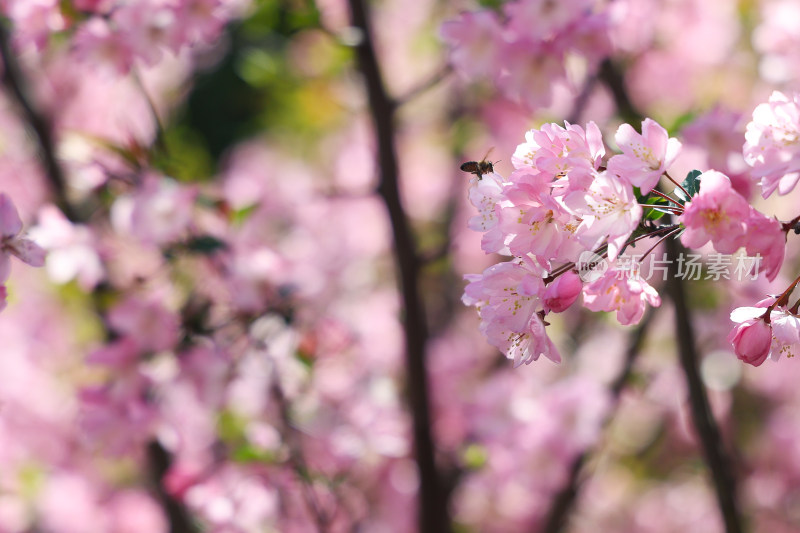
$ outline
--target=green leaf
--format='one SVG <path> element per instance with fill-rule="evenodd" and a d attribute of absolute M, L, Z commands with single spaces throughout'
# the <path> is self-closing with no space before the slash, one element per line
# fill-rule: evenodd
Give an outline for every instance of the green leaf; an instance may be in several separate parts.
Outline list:
<path fill-rule="evenodd" d="M 681 203 L 684 203 L 697 194 L 700 188 L 700 182 L 698 178 L 703 173 L 698 170 L 693 170 L 688 173 L 686 179 L 680 184 L 687 193 L 688 191 L 688 197 L 681 188 L 677 187 L 675 188 L 674 193 L 681 201 Z"/>
<path fill-rule="evenodd" d="M 661 218 L 666 214 L 672 212 L 671 210 L 654 208 L 645 208 L 643 220 L 657 220 Z M 670 205 L 670 202 L 661 196 L 651 196 L 644 199 L 643 203 L 651 205 Z"/>

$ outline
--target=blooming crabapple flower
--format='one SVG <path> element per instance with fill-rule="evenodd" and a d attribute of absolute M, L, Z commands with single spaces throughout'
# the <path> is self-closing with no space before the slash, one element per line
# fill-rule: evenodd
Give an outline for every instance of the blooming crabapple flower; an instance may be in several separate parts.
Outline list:
<path fill-rule="evenodd" d="M 527 36 L 542 40 L 552 39 L 556 33 L 564 31 L 567 27 L 576 22 L 583 23 L 583 19 L 588 18 L 587 15 L 592 13 L 593 0 L 564 0 L 557 2 L 541 2 L 535 1 L 511 2 L 504 5 L 504 10 L 510 22 L 510 29 L 516 32 L 523 33 Z"/>
<path fill-rule="evenodd" d="M 161 58 L 165 48 L 177 53 L 181 44 L 181 37 L 177 31 L 180 26 L 177 22 L 175 12 L 168 3 L 161 1 L 144 0 L 121 6 L 113 12 L 112 17 L 116 31 L 124 41 L 133 54 L 147 65 L 151 66 L 156 64 Z"/>
<path fill-rule="evenodd" d="M 524 332 L 512 332 L 505 328 L 502 323 L 496 322 L 489 323 L 482 330 L 487 337 L 489 343 L 501 350 L 513 363 L 514 368 L 536 361 L 542 355 L 554 362 L 561 363 L 561 357 L 556 347 L 548 336 L 545 330 L 545 324 L 538 314 L 530 316 L 530 321 Z"/>
<path fill-rule="evenodd" d="M 545 311 L 550 311 L 558 313 L 563 311 L 570 307 L 575 301 L 583 288 L 583 284 L 578 274 L 572 271 L 567 271 L 552 282 L 546 286 L 542 294 L 542 298 Z"/>
<path fill-rule="evenodd" d="M 458 73 L 466 79 L 478 79 L 488 75 L 493 76 L 497 73 L 498 65 L 498 48 L 501 42 L 503 31 L 499 21 L 494 12 L 487 10 L 463 13 L 458 19 L 446 22 L 441 26 L 440 35 L 450 49 L 449 58 Z"/>
<path fill-rule="evenodd" d="M 647 193 L 654 188 L 660 178 L 676 158 L 682 145 L 676 138 L 669 138 L 667 131 L 656 122 L 648 118 L 642 122 L 642 134 L 638 134 L 629 124 L 622 124 L 618 129 L 615 136 L 616 142 L 623 154 L 612 156 L 608 163 L 608 171 L 626 180 L 633 185 L 639 187 L 642 193 Z"/>
<path fill-rule="evenodd" d="M 750 207 L 747 201 L 733 189 L 727 176 L 711 169 L 699 176 L 701 188 L 698 194 L 685 204 L 685 212 L 677 219 L 686 226 L 686 230 L 681 236 L 681 243 L 690 248 L 699 248 L 710 240 L 717 251 L 721 253 L 733 253 L 744 244 L 746 229 L 746 221 L 750 214 Z"/>
<path fill-rule="evenodd" d="M 748 256 L 760 256 L 762 260 L 760 267 L 766 273 L 766 278 L 770 281 L 775 279 L 783 263 L 786 245 L 786 234 L 782 228 L 782 224 L 774 218 L 766 216 L 750 206 L 750 215 L 746 222 L 747 229 L 744 243 Z"/>
<path fill-rule="evenodd" d="M 37 50 L 44 49 L 51 35 L 64 29 L 65 23 L 58 0 L 23 0 L 25 1 L 3 2 L 4 14 L 10 18 L 13 22 L 15 40 L 20 44 L 33 44 Z"/>
<path fill-rule="evenodd" d="M 754 366 L 760 366 L 769 355 L 773 337 L 772 328 L 764 319 L 765 309 L 760 307 L 742 307 L 734 310 L 731 314 L 731 320 L 739 324 L 731 332 L 728 337 L 728 341 L 732 343 L 736 354 L 739 359 Z"/>
<path fill-rule="evenodd" d="M 151 176 L 147 176 L 137 192 L 132 196 L 119 197 L 112 207 L 112 223 L 118 231 L 130 233 L 145 243 L 160 245 L 175 241 L 180 238 L 191 222 L 192 210 L 197 191 L 194 187 L 187 187 L 170 178 Z"/>
<path fill-rule="evenodd" d="M 746 163 L 752 167 L 753 178 L 760 178 L 759 184 L 762 188 L 762 197 L 767 198 L 777 189 L 779 195 L 785 195 L 793 189 L 800 178 L 800 94 L 794 93 L 791 99 L 782 93 L 774 91 L 767 102 L 758 105 L 753 112 L 753 119 L 747 126 L 743 151 Z"/>
<path fill-rule="evenodd" d="M 542 205 L 522 205 L 503 208 L 500 215 L 500 227 L 504 234 L 511 236 L 508 246 L 511 253 L 519 257 L 533 254 L 541 266 L 545 268 L 549 267 L 549 260 L 558 257 L 558 250 L 566 236 L 565 226 L 570 220 L 570 215 L 551 197 L 543 195 L 541 197 Z"/>
<path fill-rule="evenodd" d="M 605 149 L 600 130 L 594 122 L 587 123 L 585 132 L 580 126 L 565 122 L 565 128 L 553 123 L 544 124 L 540 130 L 529 130 L 525 136 L 526 142 L 518 145 L 512 157 L 512 163 L 516 169 L 532 167 L 551 176 L 564 175 L 574 168 L 583 168 L 589 170 L 598 168 L 605 153 Z"/>
<path fill-rule="evenodd" d="M 737 167 L 745 167 L 741 151 L 741 140 L 743 124 L 743 118 L 740 113 L 727 110 L 719 106 L 715 106 L 712 110 L 698 117 L 681 130 L 681 135 L 685 143 L 702 148 L 707 154 L 708 167 L 724 171 L 730 168 L 733 159 Z M 741 172 L 742 168 L 730 169 Z"/>
<path fill-rule="evenodd" d="M 772 340 L 770 356 L 773 360 L 778 360 L 783 354 L 790 358 L 800 353 L 800 317 L 797 316 L 782 308 L 776 307 L 772 312 L 770 316 L 772 329 Z"/>
<path fill-rule="evenodd" d="M 4 193 L 0 193 L 0 235 L 2 239 L 0 246 L 0 282 L 7 280 L 10 273 L 10 258 L 12 254 L 29 265 L 36 267 L 44 266 L 46 252 L 40 246 L 27 238 L 20 235 L 22 228 L 22 223 L 18 213 L 10 198 Z"/>
<path fill-rule="evenodd" d="M 601 277 L 583 287 L 584 306 L 592 311 L 616 311 L 616 318 L 623 325 L 629 325 L 638 323 L 642 317 L 647 303 L 654 307 L 660 306 L 661 301 L 657 291 L 644 280 L 630 276 L 628 272 L 615 268 L 611 268 Z"/>
<path fill-rule="evenodd" d="M 76 278 L 80 286 L 87 291 L 93 289 L 104 276 L 103 266 L 97 251 L 95 239 L 90 228 L 84 225 L 72 224 L 57 207 L 48 204 L 40 209 L 38 215 L 38 225 L 31 229 L 30 234 L 47 250 L 46 269 L 51 280 L 59 284 L 66 283 Z"/>
<path fill-rule="evenodd" d="M 549 43 L 538 43 L 523 39 L 509 43 L 503 43 L 503 47 L 498 52 L 498 56 L 501 60 L 501 67 L 499 76 L 496 82 L 503 92 L 508 98 L 525 106 L 531 110 L 550 105 L 552 100 L 552 90 L 553 80 L 563 79 L 565 75 L 563 54 Z"/>
<path fill-rule="evenodd" d="M 123 39 L 121 35 L 114 31 L 107 21 L 98 17 L 93 17 L 78 28 L 73 39 L 73 44 L 78 57 L 90 64 L 100 65 L 104 67 L 113 67 L 119 75 L 128 73 L 133 65 L 135 58 L 133 51 L 128 43 Z"/>
<path fill-rule="evenodd" d="M 605 172 L 598 173 L 587 191 L 575 191 L 564 197 L 564 203 L 571 212 L 583 218 L 575 233 L 578 239 L 587 249 L 595 249 L 607 240 L 608 244 L 608 258 L 613 261 L 617 256 L 628 239 L 641 220 L 642 208 L 638 205 L 631 185 Z"/>
<path fill-rule="evenodd" d="M 471 181 L 468 197 L 473 206 L 478 210 L 478 214 L 472 216 L 468 222 L 468 227 L 472 230 L 486 233 L 482 239 L 482 249 L 487 253 L 497 253 L 504 249 L 504 237 L 498 226 L 498 203 L 503 200 L 503 179 L 499 174 L 494 173 L 483 175 L 479 180 L 476 176 Z"/>
<path fill-rule="evenodd" d="M 466 305 L 478 307 L 481 322 L 480 329 L 487 338 L 488 342 L 504 352 L 507 357 L 514 360 L 514 367 L 536 360 L 542 355 L 556 362 L 560 362 L 560 355 L 546 334 L 544 322 L 537 312 L 541 305 L 540 295 L 544 286 L 541 271 L 531 264 L 512 261 L 491 266 L 479 275 L 468 275 L 464 278 L 470 282 L 465 289 L 462 300 Z"/>

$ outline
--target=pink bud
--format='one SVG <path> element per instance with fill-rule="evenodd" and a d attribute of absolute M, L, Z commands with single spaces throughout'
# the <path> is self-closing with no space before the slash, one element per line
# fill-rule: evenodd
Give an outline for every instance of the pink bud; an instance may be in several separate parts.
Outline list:
<path fill-rule="evenodd" d="M 772 333 L 771 326 L 762 319 L 759 318 L 746 321 L 738 325 L 731 333 L 728 340 L 732 343 L 736 354 L 739 359 L 754 366 L 760 366 L 766 359 L 769 354 L 772 341 Z"/>
<path fill-rule="evenodd" d="M 546 287 L 542 296 L 544 305 L 546 311 L 562 312 L 568 308 L 574 303 L 581 291 L 583 285 L 579 275 L 572 271 L 568 271 L 560 276 Z"/>

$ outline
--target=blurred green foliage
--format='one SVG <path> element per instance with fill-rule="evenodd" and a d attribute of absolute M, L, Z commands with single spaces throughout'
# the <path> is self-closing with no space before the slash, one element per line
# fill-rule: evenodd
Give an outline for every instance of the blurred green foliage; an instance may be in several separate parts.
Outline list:
<path fill-rule="evenodd" d="M 229 28 L 225 40 L 224 56 L 213 67 L 197 76 L 186 103 L 174 121 L 166 127 L 162 138 L 168 155 L 165 171 L 180 180 L 196 180 L 210 177 L 218 168 L 226 151 L 237 142 L 257 135 L 264 136 L 288 151 L 304 150 L 304 157 L 319 137 L 340 126 L 346 116 L 336 97 L 336 83 L 341 83 L 341 72 L 348 67 L 352 56 L 350 49 L 340 44 L 335 37 L 321 29 L 319 12 L 313 2 L 263 0 L 256 3 L 256 10 L 252 15 Z"/>

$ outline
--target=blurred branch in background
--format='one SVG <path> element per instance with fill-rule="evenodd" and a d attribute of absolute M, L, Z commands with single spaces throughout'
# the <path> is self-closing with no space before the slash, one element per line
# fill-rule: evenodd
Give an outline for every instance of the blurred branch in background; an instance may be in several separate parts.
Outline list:
<path fill-rule="evenodd" d="M 78 221 L 78 217 L 66 196 L 66 183 L 64 173 L 56 158 L 55 142 L 53 136 L 52 126 L 48 118 L 37 109 L 26 87 L 22 72 L 15 55 L 12 50 L 7 26 L 11 24 L 6 18 L 0 18 L 0 56 L 3 62 L 2 81 L 9 96 L 19 106 L 21 117 L 30 127 L 35 134 L 46 177 L 50 183 L 55 203 L 69 220 L 74 222 Z"/>
<path fill-rule="evenodd" d="M 695 339 L 684 287 L 677 273 L 677 257 L 685 249 L 673 239 L 668 239 L 666 243 L 670 269 L 667 285 L 667 291 L 674 305 L 676 333 L 680 362 L 687 382 L 692 419 L 700 440 L 704 456 L 712 477 L 720 510 L 725 524 L 725 532 L 730 533 L 740 533 L 744 531 L 737 499 L 737 486 L 731 462 L 724 448 L 719 429 L 712 414 L 705 388 L 699 373 L 699 355 L 695 347 Z"/>
<path fill-rule="evenodd" d="M 573 510 L 578 497 L 582 482 L 581 475 L 587 462 L 591 455 L 593 450 L 587 449 L 577 456 L 570 467 L 566 483 L 556 494 L 547 516 L 543 522 L 542 533 L 559 533 L 565 530 L 570 514 Z M 621 393 L 631 375 L 635 362 L 639 355 L 656 312 L 652 307 L 645 315 L 639 325 L 629 333 L 628 345 L 622 367 L 610 387 L 611 403 L 608 414 L 603 424 L 606 428 L 613 418 L 619 403 Z"/>
<path fill-rule="evenodd" d="M 451 530 L 446 497 L 435 459 L 435 446 L 433 441 L 428 378 L 425 362 L 425 353 L 428 334 L 418 279 L 420 263 L 410 226 L 400 198 L 398 162 L 395 150 L 394 118 L 396 106 L 386 92 L 372 39 L 368 11 L 362 0 L 348 0 L 353 26 L 360 31 L 360 39 L 355 46 L 359 68 L 364 78 L 378 149 L 380 180 L 377 190 L 386 206 L 391 222 L 397 266 L 403 303 L 406 365 L 406 389 L 413 422 L 413 436 L 415 455 L 419 475 L 418 508 L 419 531 L 423 533 L 439 533 Z"/>
<path fill-rule="evenodd" d="M 699 438 L 704 457 L 709 470 L 716 494 L 719 508 L 724 521 L 727 533 L 740 533 L 744 531 L 737 501 L 736 484 L 730 460 L 723 446 L 718 426 L 711 412 L 707 393 L 699 374 L 699 355 L 696 350 L 694 333 L 692 328 L 691 313 L 686 301 L 685 288 L 676 270 L 678 253 L 684 248 L 674 239 L 667 239 L 665 243 L 670 267 L 666 289 L 675 307 L 675 325 L 679 359 L 687 384 L 692 421 Z M 605 60 L 601 66 L 600 77 L 612 93 L 616 105 L 621 116 L 625 121 L 635 123 L 641 122 L 644 117 L 634 106 L 628 94 L 623 77 L 610 60 Z"/>

